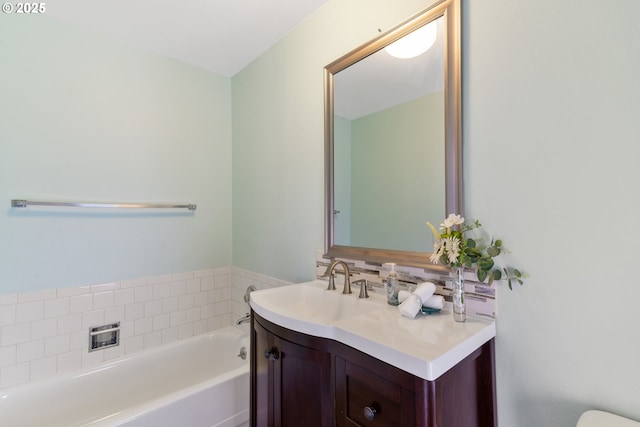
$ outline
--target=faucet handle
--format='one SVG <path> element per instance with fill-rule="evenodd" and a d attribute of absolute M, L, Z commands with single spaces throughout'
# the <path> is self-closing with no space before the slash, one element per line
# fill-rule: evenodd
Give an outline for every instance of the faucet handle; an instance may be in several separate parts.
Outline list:
<path fill-rule="evenodd" d="M 360 279 L 353 282 L 353 285 L 360 285 L 360 290 L 358 298 L 369 298 L 367 287 L 367 280 L 365 279 Z"/>

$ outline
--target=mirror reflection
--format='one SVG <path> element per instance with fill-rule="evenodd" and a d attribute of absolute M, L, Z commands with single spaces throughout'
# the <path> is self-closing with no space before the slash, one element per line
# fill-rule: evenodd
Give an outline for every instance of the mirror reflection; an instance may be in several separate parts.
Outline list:
<path fill-rule="evenodd" d="M 427 252 L 433 248 L 432 234 L 423 226 L 426 218 L 445 218 L 444 59 L 443 17 L 411 33 L 395 43 L 336 73 L 334 78 L 334 242 L 338 245 Z M 390 48 L 417 34 L 420 52 L 414 56 L 410 53 L 400 52 L 401 59 L 392 55 Z"/>
<path fill-rule="evenodd" d="M 438 223 L 450 212 L 463 213 L 462 206 L 460 52 L 460 0 L 438 0 L 426 10 L 386 33 L 329 64 L 325 69 L 325 249 L 326 256 L 436 268 L 428 261 L 434 239 L 424 222 Z M 389 54 L 391 45 L 421 31 L 429 32 L 420 55 L 393 54 L 405 57 L 401 60 Z"/>

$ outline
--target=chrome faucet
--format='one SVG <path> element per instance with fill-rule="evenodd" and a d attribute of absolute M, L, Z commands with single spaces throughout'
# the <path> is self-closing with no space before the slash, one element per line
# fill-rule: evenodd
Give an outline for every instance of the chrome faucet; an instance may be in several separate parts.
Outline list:
<path fill-rule="evenodd" d="M 251 317 L 250 313 L 245 313 L 247 314 L 236 321 L 236 325 L 241 325 L 239 324 L 250 322 L 251 318 Z"/>
<path fill-rule="evenodd" d="M 343 290 L 342 294 L 350 294 L 352 293 L 351 289 L 350 274 L 348 266 L 345 262 L 340 260 L 336 260 L 328 267 L 322 277 L 329 277 L 329 282 L 327 290 L 335 290 L 335 280 L 333 271 L 337 265 L 342 265 L 345 278 Z"/>

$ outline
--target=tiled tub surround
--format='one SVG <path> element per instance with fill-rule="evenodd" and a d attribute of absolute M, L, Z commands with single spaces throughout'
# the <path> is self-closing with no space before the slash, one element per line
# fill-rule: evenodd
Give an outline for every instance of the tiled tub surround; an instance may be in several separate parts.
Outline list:
<path fill-rule="evenodd" d="M 287 284 L 271 278 L 231 267 L 225 267 L 171 275 L 84 286 L 54 289 L 28 293 L 0 295 L 0 389 L 95 365 L 103 362 L 230 325 L 249 309 L 242 299 L 247 286 L 252 285 L 259 289 Z M 88 352 L 89 327 L 121 321 L 120 346 Z"/>

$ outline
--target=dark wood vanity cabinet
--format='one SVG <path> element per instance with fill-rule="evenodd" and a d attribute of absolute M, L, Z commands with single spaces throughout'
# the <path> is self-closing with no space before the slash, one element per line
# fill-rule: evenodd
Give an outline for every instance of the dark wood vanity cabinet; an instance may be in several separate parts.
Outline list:
<path fill-rule="evenodd" d="M 366 426 L 395 427 L 493 427 L 497 425 L 495 407 L 494 342 L 489 341 L 434 381 L 424 380 L 336 341 L 302 334 L 276 325 L 253 313 L 252 320 L 251 351 L 251 427 L 327 427 L 331 426 L 350 427 Z"/>

